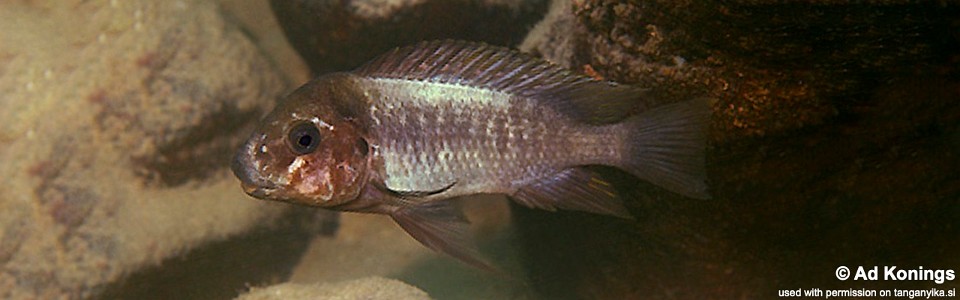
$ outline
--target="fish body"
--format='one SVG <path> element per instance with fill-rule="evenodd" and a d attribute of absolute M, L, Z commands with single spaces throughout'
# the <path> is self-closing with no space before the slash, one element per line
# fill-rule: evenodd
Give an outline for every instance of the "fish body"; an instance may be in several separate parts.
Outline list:
<path fill-rule="evenodd" d="M 703 129 L 709 108 L 703 99 L 665 105 L 652 100 L 640 88 L 597 81 L 508 49 L 467 42 L 427 42 L 391 51 L 353 72 L 329 74 L 307 83 L 282 101 L 238 152 L 232 167 L 247 193 L 256 197 L 341 210 L 389 214 L 412 236 L 425 245 L 475 265 L 484 266 L 467 239 L 462 215 L 446 200 L 471 194 L 506 194 L 525 206 L 549 210 L 566 209 L 630 218 L 613 186 L 585 166 L 601 165 L 619 168 L 640 178 L 689 197 L 706 198 Z"/>
<path fill-rule="evenodd" d="M 481 88 L 442 83 L 414 82 L 392 79 L 365 79 L 358 79 L 362 88 L 378 91 L 381 96 L 371 100 L 370 113 L 373 120 L 371 128 L 378 138 L 384 168 L 381 172 L 385 186 L 391 190 L 404 192 L 421 191 L 443 191 L 429 197 L 430 200 L 482 193 L 514 194 L 519 188 L 571 166 L 600 164 L 609 165 L 618 163 L 624 130 L 620 125 L 590 126 L 580 124 L 527 98 Z"/>

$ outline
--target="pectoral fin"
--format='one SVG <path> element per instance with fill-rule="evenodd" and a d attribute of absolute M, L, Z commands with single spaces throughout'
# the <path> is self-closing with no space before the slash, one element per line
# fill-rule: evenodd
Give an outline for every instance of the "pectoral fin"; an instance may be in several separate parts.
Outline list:
<path fill-rule="evenodd" d="M 436 190 L 418 191 L 414 190 L 409 191 L 399 190 L 395 190 L 382 183 L 374 183 L 374 185 L 377 189 L 385 198 L 390 200 L 391 204 L 402 207 L 416 206 L 428 202 L 427 197 L 441 194 L 456 185 L 456 181 L 453 182 Z"/>
<path fill-rule="evenodd" d="M 444 192 L 448 190 L 456 184 L 456 181 L 455 181 L 441 188 L 435 190 L 425 191 L 403 191 L 387 190 L 389 191 L 397 196 L 401 197 L 416 198 L 420 198 L 439 194 Z"/>
<path fill-rule="evenodd" d="M 624 206 L 620 197 L 613 186 L 594 171 L 584 168 L 572 168 L 561 171 L 550 177 L 545 178 L 523 187 L 516 193 L 512 197 L 515 201 L 528 207 L 553 211 L 557 209 L 572 210 L 608 215 L 631 219 L 632 217 Z"/>
<path fill-rule="evenodd" d="M 481 258 L 476 245 L 469 231 L 469 224 L 461 212 L 449 201 L 435 201 L 401 208 L 391 213 L 392 218 L 411 236 L 425 246 L 435 251 L 449 255 L 471 265 L 488 270 L 495 270 L 495 268 L 485 260 Z"/>

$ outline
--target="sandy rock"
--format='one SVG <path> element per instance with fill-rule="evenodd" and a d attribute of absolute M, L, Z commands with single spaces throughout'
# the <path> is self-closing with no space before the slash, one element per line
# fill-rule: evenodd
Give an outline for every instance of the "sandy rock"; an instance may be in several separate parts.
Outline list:
<path fill-rule="evenodd" d="M 287 283 L 261 288 L 255 288 L 236 299 L 240 300 L 266 300 L 299 299 L 349 300 L 374 299 L 430 299 L 429 295 L 421 290 L 400 281 L 381 277 L 368 277 L 359 279 L 334 283 L 318 284 L 301 284 Z"/>
<path fill-rule="evenodd" d="M 219 240 L 264 224 L 282 213 L 285 206 L 253 201 L 244 196 L 225 167 L 236 145 L 248 132 L 253 120 L 265 112 L 284 87 L 278 73 L 239 29 L 222 18 L 215 3 L 206 1 L 18 1 L 0 4 L 0 119 L 6 124 L 0 135 L 0 172 L 5 184 L 0 203 L 0 298 L 77 298 L 95 295 L 98 290 L 141 267 L 149 266 L 211 240 Z"/>

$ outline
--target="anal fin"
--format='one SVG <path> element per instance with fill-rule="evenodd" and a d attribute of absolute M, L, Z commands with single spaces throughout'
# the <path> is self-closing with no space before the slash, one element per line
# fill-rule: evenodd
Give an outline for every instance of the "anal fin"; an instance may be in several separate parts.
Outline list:
<path fill-rule="evenodd" d="M 473 266 L 488 270 L 497 270 L 492 265 L 482 258 L 470 233 L 469 223 L 460 210 L 455 207 L 451 201 L 435 201 L 412 206 L 403 207 L 391 213 L 391 217 L 412 237 L 425 246 L 435 251 L 449 255 Z"/>
<path fill-rule="evenodd" d="M 622 200 L 612 184 L 602 178 L 595 171 L 580 167 L 567 169 L 528 185 L 521 188 L 511 197 L 517 202 L 531 208 L 553 211 L 557 209 L 581 211 L 632 219 L 631 215 L 624 206 Z"/>

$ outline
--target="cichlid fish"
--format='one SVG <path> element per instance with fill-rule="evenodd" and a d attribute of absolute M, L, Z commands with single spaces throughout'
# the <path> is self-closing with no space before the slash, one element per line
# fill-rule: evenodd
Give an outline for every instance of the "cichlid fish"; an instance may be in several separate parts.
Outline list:
<path fill-rule="evenodd" d="M 565 209 L 630 218 L 615 188 L 585 165 L 611 166 L 672 191 L 691 198 L 708 198 L 704 160 L 704 129 L 710 108 L 705 99 L 662 105 L 645 96 L 644 89 L 595 80 L 509 49 L 469 42 L 439 41 L 398 48 L 377 58 L 353 72 L 324 75 L 303 85 L 280 102 L 242 147 L 231 165 L 245 192 L 254 197 L 339 210 L 389 215 L 409 234 L 424 245 L 477 266 L 488 266 L 474 251 L 466 235 L 466 220 L 448 199 L 473 194 L 505 194 L 524 206 L 548 210 Z"/>

